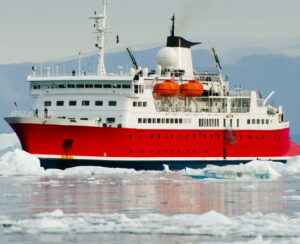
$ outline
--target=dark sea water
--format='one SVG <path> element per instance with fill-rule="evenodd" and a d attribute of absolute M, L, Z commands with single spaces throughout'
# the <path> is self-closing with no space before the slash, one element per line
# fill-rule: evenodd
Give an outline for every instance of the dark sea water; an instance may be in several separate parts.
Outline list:
<path fill-rule="evenodd" d="M 22 151 L 11 147 L 0 159 L 0 243 L 143 243 L 300 243 L 300 158 L 290 159 L 287 165 L 271 162 L 256 161 L 243 166 L 209 167 L 203 170 L 194 170 L 188 169 L 171 173 L 167 168 L 163 172 L 155 171 L 137 171 L 125 169 L 114 169 L 90 167 L 81 167 L 65 170 L 44 170 L 40 167 L 37 159 Z"/>

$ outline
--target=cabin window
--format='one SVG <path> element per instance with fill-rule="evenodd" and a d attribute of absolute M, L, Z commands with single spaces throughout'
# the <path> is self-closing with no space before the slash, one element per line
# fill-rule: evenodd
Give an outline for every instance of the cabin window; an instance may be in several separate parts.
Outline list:
<path fill-rule="evenodd" d="M 122 88 L 126 89 L 130 89 L 131 87 L 132 86 L 128 84 L 124 84 L 123 83 Z"/>
<path fill-rule="evenodd" d="M 181 119 L 179 119 L 179 124 L 182 124 L 183 120 Z"/>
<path fill-rule="evenodd" d="M 67 88 L 75 88 L 75 84 L 67 84 Z"/>
<path fill-rule="evenodd" d="M 135 100 L 133 103 L 133 107 L 137 107 L 137 102 Z"/>
<path fill-rule="evenodd" d="M 178 118 L 176 118 L 175 121 L 176 124 L 178 124 Z"/>
<path fill-rule="evenodd" d="M 142 119 L 140 117 L 138 120 L 138 123 L 142 123 Z"/>
<path fill-rule="evenodd" d="M 45 107 L 50 106 L 51 106 L 51 101 L 44 101 L 44 106 L 47 106 Z"/>
<path fill-rule="evenodd" d="M 226 119 L 223 119 L 223 127 L 226 127 Z"/>
<path fill-rule="evenodd" d="M 93 88 L 93 84 L 85 84 L 85 88 Z"/>
<path fill-rule="evenodd" d="M 263 125 L 265 122 L 265 120 L 263 119 L 261 121 Z"/>
<path fill-rule="evenodd" d="M 170 120 L 170 123 L 174 124 L 172 123 L 174 123 L 174 119 L 172 117 Z"/>
<path fill-rule="evenodd" d="M 166 120 L 167 125 L 170 121 L 170 119 L 168 117 Z"/>
<path fill-rule="evenodd" d="M 104 84 L 103 87 L 106 88 L 112 88 L 112 85 L 110 84 Z"/>
<path fill-rule="evenodd" d="M 59 83 L 58 88 L 66 88 L 66 84 L 60 84 Z"/>
<path fill-rule="evenodd" d="M 234 120 L 230 119 L 230 127 L 233 127 L 233 121 Z"/>
<path fill-rule="evenodd" d="M 151 118 L 148 118 L 148 123 L 151 123 Z"/>
<path fill-rule="evenodd" d="M 80 120 L 88 120 L 88 118 L 80 118 Z"/>
<path fill-rule="evenodd" d="M 82 106 L 89 106 L 90 105 L 90 101 L 85 100 L 83 101 L 82 102 Z"/>
<path fill-rule="evenodd" d="M 143 107 L 147 107 L 147 102 L 143 102 Z"/>
<path fill-rule="evenodd" d="M 239 127 L 239 119 L 237 119 L 237 127 Z"/>
<path fill-rule="evenodd" d="M 119 84 L 113 84 L 113 88 L 121 88 L 121 85 Z"/>
<path fill-rule="evenodd" d="M 165 121 L 165 118 L 162 118 L 162 122 L 164 125 Z"/>
<path fill-rule="evenodd" d="M 247 119 L 247 124 L 250 124 L 251 122 L 251 120 L 249 119 Z"/>
<path fill-rule="evenodd" d="M 138 85 L 134 85 L 134 93 L 136 93 L 137 94 L 139 90 L 138 87 Z"/>
<path fill-rule="evenodd" d="M 33 89 L 40 89 L 40 85 L 35 85 L 37 84 L 33 85 Z"/>
<path fill-rule="evenodd" d="M 156 123 L 156 118 L 153 118 L 152 122 L 155 123 Z"/>
<path fill-rule="evenodd" d="M 116 106 L 117 105 L 117 101 L 109 101 L 109 106 Z"/>
<path fill-rule="evenodd" d="M 114 123 L 115 122 L 115 118 L 106 118 L 106 122 L 109 123 Z"/>
<path fill-rule="evenodd" d="M 77 102 L 78 101 L 69 101 L 69 106 L 76 106 Z"/>
<path fill-rule="evenodd" d="M 76 84 L 76 88 L 84 88 L 84 85 L 82 84 Z"/>
<path fill-rule="evenodd" d="M 145 118 L 143 118 L 143 123 L 147 123 L 147 119 Z"/>
<path fill-rule="evenodd" d="M 269 119 L 266 119 L 266 124 L 269 124 Z"/>
<path fill-rule="evenodd" d="M 56 101 L 56 106 L 64 106 L 64 101 Z"/>
<path fill-rule="evenodd" d="M 159 117 L 157 120 L 157 123 L 161 123 L 161 119 Z"/>
<path fill-rule="evenodd" d="M 138 107 L 142 107 L 142 102 L 138 102 Z"/>
<path fill-rule="evenodd" d="M 94 84 L 94 88 L 102 88 L 104 86 L 101 84 Z"/>
<path fill-rule="evenodd" d="M 252 124 L 255 124 L 255 119 L 252 119 Z"/>
<path fill-rule="evenodd" d="M 96 101 L 95 102 L 95 106 L 103 106 L 103 101 L 98 100 Z"/>

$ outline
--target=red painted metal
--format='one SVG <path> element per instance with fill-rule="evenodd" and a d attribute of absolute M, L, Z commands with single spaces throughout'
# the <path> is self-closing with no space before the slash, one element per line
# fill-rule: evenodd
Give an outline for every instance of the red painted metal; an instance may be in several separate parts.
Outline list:
<path fill-rule="evenodd" d="M 154 157 L 203 157 L 207 158 L 212 157 L 223 157 L 224 149 L 226 150 L 226 157 L 272 157 L 293 156 L 300 155 L 300 146 L 290 141 L 289 132 L 289 128 L 271 131 L 251 130 L 237 130 L 233 131 L 234 140 L 230 140 L 229 144 L 225 130 L 179 130 L 171 129 L 167 130 L 151 129 L 138 129 L 82 126 L 73 126 L 38 124 L 15 123 L 10 125 L 17 134 L 24 150 L 32 154 L 51 155 L 65 155 L 99 157 Z"/>

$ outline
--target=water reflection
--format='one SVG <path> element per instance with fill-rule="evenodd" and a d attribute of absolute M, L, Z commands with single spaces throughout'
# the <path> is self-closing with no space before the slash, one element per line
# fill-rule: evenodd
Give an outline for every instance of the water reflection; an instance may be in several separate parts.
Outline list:
<path fill-rule="evenodd" d="M 110 213 L 125 213 L 128 215 L 138 215 L 148 213 L 159 213 L 170 215 L 181 213 L 193 213 L 198 214 L 212 210 L 217 211 L 226 215 L 240 215 L 246 212 L 286 212 L 290 209 L 288 202 L 284 201 L 282 197 L 286 195 L 290 185 L 288 181 L 280 180 L 272 181 L 266 180 L 246 181 L 220 181 L 222 180 L 211 181 L 195 180 L 188 177 L 177 174 L 163 175 L 165 174 L 142 174 L 140 175 L 132 175 L 72 178 L 42 178 L 38 181 L 30 185 L 30 192 L 37 192 L 29 199 L 34 202 L 28 202 L 28 206 L 33 214 L 60 209 L 65 213 L 78 213 L 83 212 L 107 214 Z"/>

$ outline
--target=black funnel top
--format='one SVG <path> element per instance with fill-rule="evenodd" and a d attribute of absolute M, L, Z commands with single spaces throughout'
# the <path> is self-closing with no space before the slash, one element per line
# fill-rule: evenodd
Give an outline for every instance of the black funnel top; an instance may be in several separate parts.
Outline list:
<path fill-rule="evenodd" d="M 195 45 L 200 44 L 202 43 L 200 42 L 192 42 L 188 41 L 181 37 L 177 36 L 175 36 L 175 13 L 171 19 L 172 23 L 172 24 L 170 36 L 167 39 L 167 47 L 178 47 L 189 48 Z"/>

